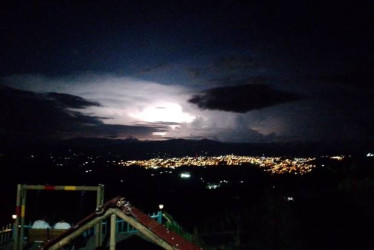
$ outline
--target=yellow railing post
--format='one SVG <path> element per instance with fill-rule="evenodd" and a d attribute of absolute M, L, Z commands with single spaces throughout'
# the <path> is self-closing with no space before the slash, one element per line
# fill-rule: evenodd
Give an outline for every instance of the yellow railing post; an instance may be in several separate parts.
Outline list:
<path fill-rule="evenodd" d="M 113 213 L 111 216 L 110 227 L 110 250 L 115 250 L 116 246 L 116 218 L 117 218 L 116 214 Z"/>
<path fill-rule="evenodd" d="M 102 222 L 99 222 L 95 227 L 95 247 L 97 247 L 101 246 L 102 240 Z M 103 205 L 104 201 L 104 185 L 100 184 L 97 188 L 97 199 L 96 208 L 98 209 Z"/>
<path fill-rule="evenodd" d="M 20 250 L 23 249 L 24 237 L 24 230 L 25 220 L 26 196 L 26 191 L 22 184 L 21 199 L 21 206 L 20 217 L 21 225 L 20 229 L 19 244 L 19 248 Z"/>
<path fill-rule="evenodd" d="M 16 217 L 14 225 L 14 239 L 13 248 L 14 250 L 18 250 L 19 249 L 20 241 L 19 228 L 20 230 L 20 223 L 21 205 L 21 196 L 22 186 L 23 185 L 19 184 L 17 185 L 17 189 L 16 208 Z"/>

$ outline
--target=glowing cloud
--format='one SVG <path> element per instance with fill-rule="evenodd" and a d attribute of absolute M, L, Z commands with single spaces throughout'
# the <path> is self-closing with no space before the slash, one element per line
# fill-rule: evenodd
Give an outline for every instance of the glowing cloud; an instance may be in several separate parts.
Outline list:
<path fill-rule="evenodd" d="M 130 117 L 137 119 L 138 121 L 151 122 L 169 122 L 182 123 L 186 122 L 188 123 L 192 122 L 195 118 L 195 116 L 185 113 L 180 105 L 176 103 L 163 103 L 157 104 L 147 106 L 141 111 L 137 113 L 130 113 Z"/>

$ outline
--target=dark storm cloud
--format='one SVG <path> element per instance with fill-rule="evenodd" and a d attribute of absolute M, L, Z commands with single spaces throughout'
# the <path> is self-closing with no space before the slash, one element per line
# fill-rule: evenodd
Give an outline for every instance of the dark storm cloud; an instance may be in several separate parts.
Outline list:
<path fill-rule="evenodd" d="M 242 78 L 244 77 L 232 77 L 214 78 L 207 81 L 210 83 L 220 86 L 227 85 L 225 86 L 245 85 L 252 84 L 256 84 L 260 85 L 265 83 L 273 79 L 267 76 L 249 76 L 249 77 Z"/>
<path fill-rule="evenodd" d="M 72 108 L 76 109 L 101 105 L 98 103 L 89 101 L 77 96 L 57 93 L 39 94 L 28 91 L 23 91 L 7 87 L 0 86 L 0 111 L 2 115 L 0 119 L 0 136 L 18 136 L 41 137 L 62 138 L 79 136 L 112 137 L 112 138 L 133 136 L 141 138 L 146 138 L 151 136 L 153 132 L 161 132 L 166 130 L 166 126 L 161 125 L 157 126 L 143 126 L 115 125 L 105 124 L 100 120 L 104 118 L 84 114 L 75 110 L 71 110 Z"/>
<path fill-rule="evenodd" d="M 300 100 L 301 96 L 294 94 L 273 89 L 266 85 L 256 84 L 251 84 L 247 85 L 243 85 L 228 87 L 220 87 L 207 90 L 200 94 L 193 96 L 188 102 L 198 105 L 199 108 L 204 109 L 227 111 L 240 113 L 244 113 L 249 111 L 277 105 L 283 103 Z"/>
<path fill-rule="evenodd" d="M 264 54 L 259 54 L 255 56 L 251 55 L 239 55 L 223 56 L 214 59 L 206 65 L 195 66 L 191 67 L 187 67 L 186 70 L 190 77 L 194 79 L 212 75 L 216 76 L 219 75 L 246 75 L 249 73 L 263 72 L 264 70 L 268 70 L 272 68 L 279 67 L 279 65 L 291 64 L 290 59 L 271 56 Z"/>
<path fill-rule="evenodd" d="M 195 117 L 204 116 L 201 127 L 208 130 L 197 133 L 195 128 L 187 126 L 167 131 L 181 137 L 191 134 L 213 138 L 222 134 L 222 129 L 235 128 L 242 124 L 249 124 L 239 131 L 249 130 L 247 140 L 257 138 L 251 129 L 267 135 L 273 132 L 280 136 L 296 136 L 320 127 L 321 133 L 310 134 L 310 138 L 322 138 L 317 134 L 329 133 L 348 121 L 357 121 L 357 131 L 363 132 L 371 113 L 372 87 L 368 92 L 365 86 L 373 83 L 372 75 L 374 44 L 372 36 L 372 1 L 210 1 L 167 1 L 171 3 L 132 1 L 114 1 L 109 4 L 103 1 L 21 1 L 0 1 L 0 77 L 23 75 L 39 75 L 59 80 L 37 79 L 31 83 L 27 81 L 9 86 L 40 92 L 64 92 L 100 101 L 103 107 L 75 96 L 64 96 L 53 94 L 36 95 L 24 93 L 18 99 L 26 104 L 19 107 L 14 99 L 14 109 L 2 107 L 0 133 L 30 129 L 29 133 L 74 135 L 91 134 L 116 136 L 135 128 L 137 135 L 149 135 L 164 129 L 169 124 L 158 124 L 156 128 L 142 122 L 134 126 L 119 126 L 103 124 L 103 117 L 110 116 L 111 120 L 131 125 L 139 118 L 130 116 L 136 110 L 140 111 L 165 98 L 181 105 L 184 111 Z M 115 76 L 103 77 L 87 83 L 85 79 L 71 80 L 68 76 L 86 73 Z M 165 88 L 154 87 L 150 92 L 148 86 L 125 79 L 118 80 L 117 76 L 151 82 L 169 86 Z M 275 106 L 279 104 L 300 99 L 293 91 L 322 104 L 310 107 L 304 101 Z M 202 109 L 222 110 L 227 112 L 201 112 L 185 103 L 185 94 L 196 93 L 189 101 Z M 239 122 L 222 124 L 222 121 L 232 121 L 238 114 L 249 118 Z M 273 117 L 276 112 L 278 122 L 261 122 L 259 117 Z M 80 108 L 93 113 L 94 117 L 76 111 Z M 228 131 L 229 134 L 243 140 L 246 136 Z M 176 91 L 167 91 L 173 85 L 183 87 Z M 335 123 L 331 123 L 332 114 L 338 118 Z M 174 97 L 175 93 L 183 93 L 183 97 Z M 305 119 L 298 119 L 299 114 L 305 114 Z M 214 130 L 216 124 L 220 124 L 220 129 Z M 260 111 L 244 113 L 256 109 Z M 319 115 L 323 111 L 326 115 Z"/>
<path fill-rule="evenodd" d="M 226 71 L 232 71 L 242 69 L 250 69 L 255 68 L 259 66 L 258 60 L 257 60 L 251 56 L 233 56 L 229 57 L 226 57 L 219 59 L 214 62 L 213 63 L 213 67 L 217 69 L 219 71 L 225 70 Z"/>
<path fill-rule="evenodd" d="M 358 70 L 354 70 L 346 72 L 348 73 L 337 75 L 339 74 L 333 75 L 326 75 L 318 77 L 309 77 L 309 79 L 315 79 L 320 81 L 329 83 L 342 84 L 355 87 L 364 89 L 373 88 L 374 86 L 374 76 L 372 72 L 368 70 L 364 70 L 360 69 Z"/>
<path fill-rule="evenodd" d="M 91 106 L 101 106 L 98 102 L 88 101 L 81 97 L 67 94 L 55 93 L 56 92 L 51 92 L 46 94 L 46 97 L 51 98 L 58 103 L 63 106 L 67 108 L 74 108 L 79 109 Z"/>

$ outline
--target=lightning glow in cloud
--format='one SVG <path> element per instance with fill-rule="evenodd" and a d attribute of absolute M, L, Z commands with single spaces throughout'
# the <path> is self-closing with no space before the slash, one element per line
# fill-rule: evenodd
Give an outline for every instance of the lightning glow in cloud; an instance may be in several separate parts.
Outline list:
<path fill-rule="evenodd" d="M 192 122 L 195 118 L 193 115 L 183 112 L 181 105 L 174 103 L 161 103 L 147 106 L 141 111 L 137 113 L 130 113 L 130 117 L 132 117 L 140 121 L 151 122 L 169 122 L 182 123 L 186 122 L 188 123 Z"/>

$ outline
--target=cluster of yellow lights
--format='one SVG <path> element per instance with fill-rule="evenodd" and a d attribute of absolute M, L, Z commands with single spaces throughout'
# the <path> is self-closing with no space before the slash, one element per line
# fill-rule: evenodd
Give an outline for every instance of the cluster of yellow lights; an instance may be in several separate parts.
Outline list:
<path fill-rule="evenodd" d="M 316 159 L 314 158 L 298 158 L 268 157 L 238 156 L 234 155 L 223 155 L 225 156 L 209 157 L 193 157 L 171 158 L 163 159 L 165 158 L 155 158 L 147 160 L 120 161 L 118 164 L 122 166 L 139 166 L 147 168 L 174 168 L 184 166 L 196 166 L 200 167 L 217 166 L 238 166 L 248 164 L 250 164 L 258 166 L 267 172 L 271 172 L 273 174 L 302 174 L 310 173 L 316 166 L 311 163 Z"/>
<path fill-rule="evenodd" d="M 343 155 L 339 156 L 330 156 L 330 159 L 332 159 L 340 161 L 344 160 L 345 156 Z"/>

